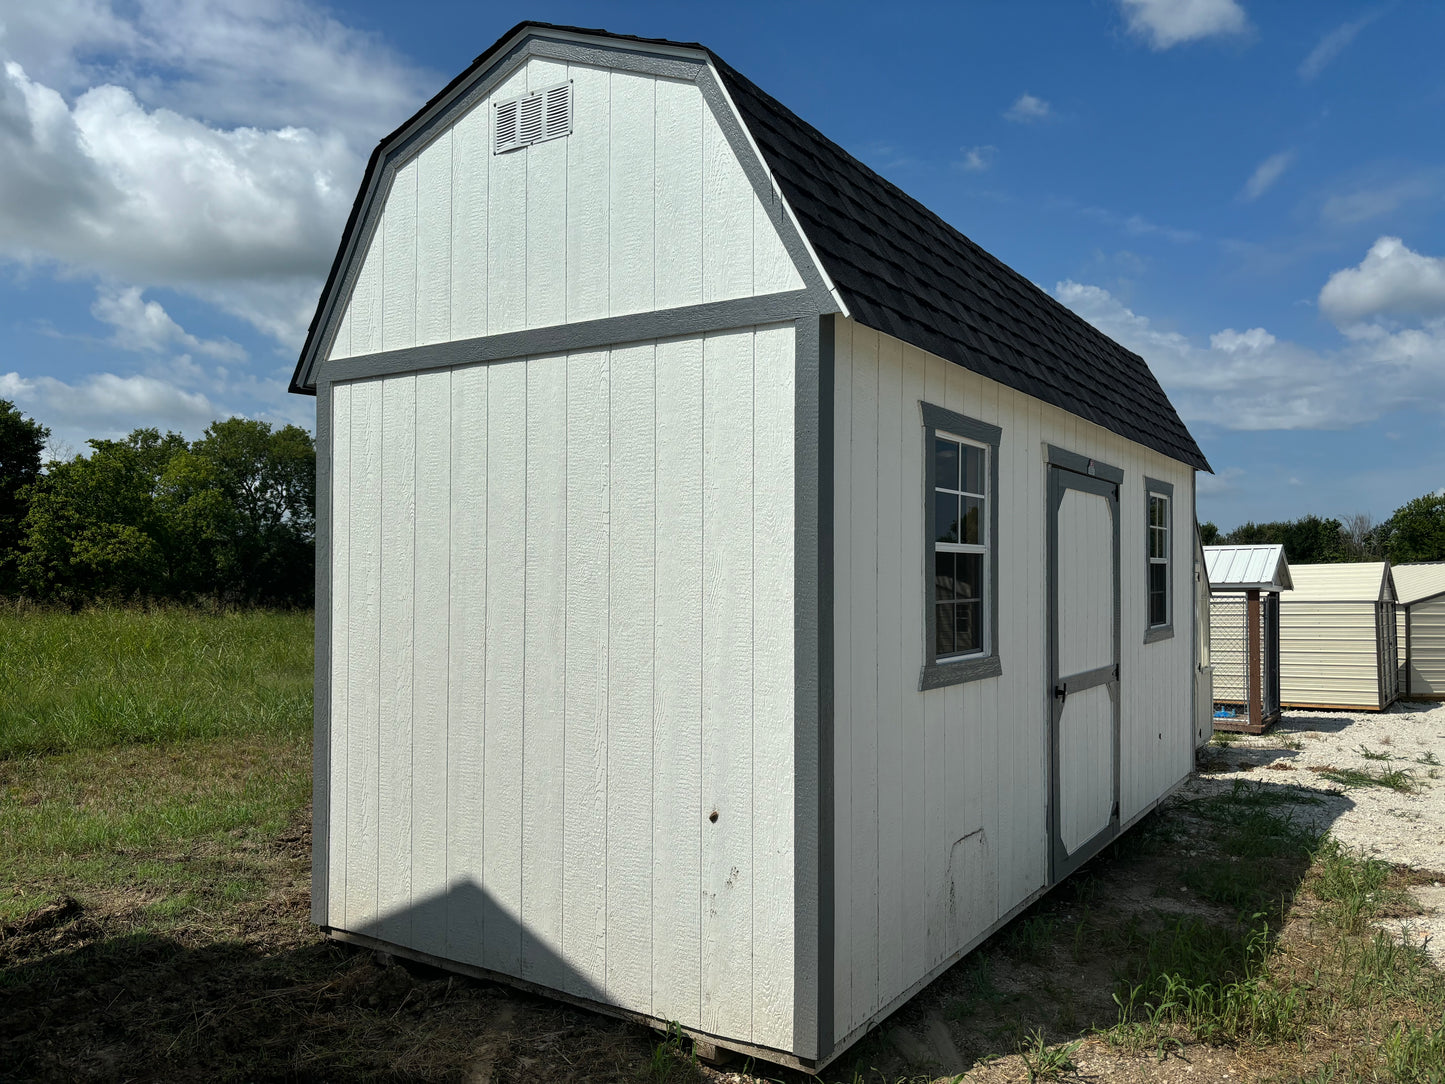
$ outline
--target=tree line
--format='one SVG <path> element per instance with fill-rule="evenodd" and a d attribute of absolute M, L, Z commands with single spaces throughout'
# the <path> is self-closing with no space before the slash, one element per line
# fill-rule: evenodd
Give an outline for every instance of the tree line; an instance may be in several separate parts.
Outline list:
<path fill-rule="evenodd" d="M 80 606 L 92 601 L 207 601 L 236 605 L 310 606 L 314 598 L 315 450 L 311 434 L 293 424 L 274 429 L 268 423 L 236 417 L 212 423 L 194 443 L 177 433 L 141 427 L 120 440 L 90 440 L 90 454 L 43 460 L 50 431 L 0 399 L 0 595 Z"/>
<path fill-rule="evenodd" d="M 1396 564 L 1445 560 L 1445 491 L 1426 494 L 1402 505 L 1385 521 L 1376 524 L 1368 513 L 1356 513 L 1340 519 L 1309 515 L 1293 520 L 1260 523 L 1248 522 L 1224 534 L 1211 521 L 1199 525 L 1202 544 L 1283 544 L 1288 561 L 1299 564 L 1357 562 L 1387 560 Z"/>

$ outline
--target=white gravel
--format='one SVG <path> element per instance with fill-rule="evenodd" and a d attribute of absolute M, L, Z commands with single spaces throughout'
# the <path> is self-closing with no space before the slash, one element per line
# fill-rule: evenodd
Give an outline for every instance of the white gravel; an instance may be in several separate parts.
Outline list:
<path fill-rule="evenodd" d="M 1425 945 L 1445 967 L 1445 704 L 1400 703 L 1383 713 L 1290 711 L 1264 736 L 1239 735 L 1225 746 L 1211 745 L 1201 759 L 1215 769 L 1191 779 L 1185 792 L 1203 796 L 1234 778 L 1298 788 L 1302 797 L 1319 801 L 1295 806 L 1299 818 L 1330 832 L 1345 845 L 1393 864 L 1441 874 L 1433 885 L 1424 885 L 1415 893 L 1427 914 L 1392 926 L 1397 936 Z M 1408 773 L 1411 791 L 1402 792 L 1378 785 L 1341 785 L 1319 774 L 1317 769 L 1359 769 L 1375 774 L 1396 771 Z"/>

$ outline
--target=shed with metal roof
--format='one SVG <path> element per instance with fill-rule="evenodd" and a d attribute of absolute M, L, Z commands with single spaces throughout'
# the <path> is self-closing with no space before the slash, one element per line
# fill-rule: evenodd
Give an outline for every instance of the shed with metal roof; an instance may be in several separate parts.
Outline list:
<path fill-rule="evenodd" d="M 525 22 L 506 34 L 374 151 L 292 379 L 292 390 L 317 395 L 318 501 L 313 918 L 334 937 L 533 987 L 784 1064 L 817 1070 L 1151 809 L 1193 769 L 1194 473 L 1209 466 L 1147 365 L 867 167 L 701 46 Z"/>
<path fill-rule="evenodd" d="M 1215 718 L 1215 729 L 1259 731 L 1279 718 L 1281 705 L 1280 646 L 1280 593 L 1294 586 L 1282 544 L 1226 545 L 1205 547 L 1210 585 L 1210 629 L 1214 701 L 1228 709 Z M 1233 708 L 1245 708 L 1243 715 L 1231 714 Z"/>
<path fill-rule="evenodd" d="M 1445 562 L 1393 565 L 1392 572 L 1398 594 L 1397 617 L 1397 646 L 1400 664 L 1399 683 L 1401 696 L 1410 699 L 1445 700 Z"/>
<path fill-rule="evenodd" d="M 1291 566 L 1294 588 L 1281 596 L 1280 629 L 1281 657 L 1281 702 L 1286 707 L 1362 710 L 1384 710 L 1397 698 L 1399 689 L 1397 649 L 1396 590 L 1389 561 Z"/>

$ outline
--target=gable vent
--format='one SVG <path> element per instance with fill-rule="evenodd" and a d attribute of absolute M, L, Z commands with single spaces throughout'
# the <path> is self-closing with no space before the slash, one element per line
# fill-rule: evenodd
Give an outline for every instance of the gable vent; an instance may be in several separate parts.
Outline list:
<path fill-rule="evenodd" d="M 572 128 L 572 81 L 563 83 L 523 96 L 495 104 L 494 155 L 519 149 L 541 142 L 570 135 Z"/>

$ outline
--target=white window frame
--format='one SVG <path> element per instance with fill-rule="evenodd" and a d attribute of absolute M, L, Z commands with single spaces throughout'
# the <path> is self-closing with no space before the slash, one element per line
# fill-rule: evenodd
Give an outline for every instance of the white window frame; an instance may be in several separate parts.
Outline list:
<path fill-rule="evenodd" d="M 920 691 L 998 676 L 1002 671 L 998 650 L 998 533 L 999 451 L 1002 429 L 926 402 L 920 402 L 924 437 L 923 492 L 924 543 L 923 562 L 923 665 L 920 675 Z M 936 559 L 939 552 L 983 555 L 979 600 L 982 648 L 937 657 L 937 588 Z M 983 494 L 937 486 L 935 478 L 935 436 L 983 451 Z M 981 499 L 979 543 L 938 542 L 935 524 L 936 494 L 941 491 Z"/>
<path fill-rule="evenodd" d="M 1144 643 L 1150 643 L 1173 637 L 1175 604 L 1173 547 L 1174 541 L 1173 519 L 1174 503 L 1173 484 L 1146 477 L 1144 510 L 1145 532 L 1145 632 Z M 1152 607 L 1152 569 L 1157 566 L 1164 566 L 1164 621 L 1154 623 Z M 1152 520 L 1155 500 L 1163 502 L 1163 524 L 1157 527 Z M 1162 533 L 1164 541 L 1164 555 L 1158 558 L 1153 555 L 1156 532 Z"/>

